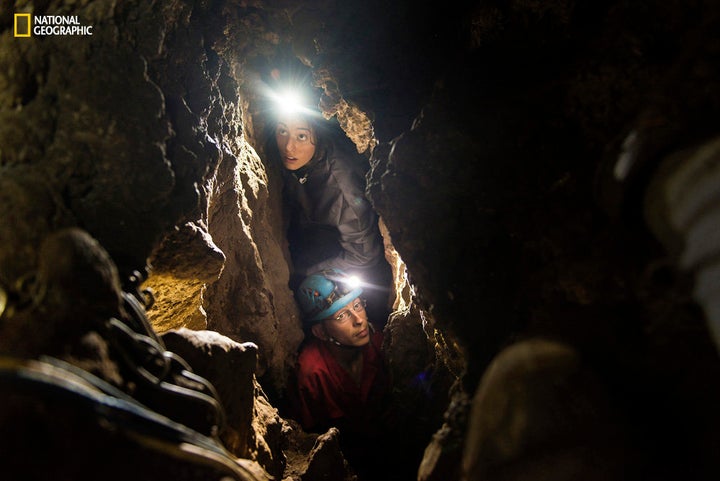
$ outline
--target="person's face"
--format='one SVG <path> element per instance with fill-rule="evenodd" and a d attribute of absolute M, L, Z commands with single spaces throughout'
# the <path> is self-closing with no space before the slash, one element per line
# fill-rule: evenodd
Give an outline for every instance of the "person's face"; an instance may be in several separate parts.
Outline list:
<path fill-rule="evenodd" d="M 320 323 L 313 326 L 313 331 L 317 337 L 327 340 L 330 336 L 343 345 L 348 346 L 361 347 L 367 344 L 370 340 L 370 330 L 364 301 L 357 297 L 337 312 L 330 318 L 324 320 Z"/>
<path fill-rule="evenodd" d="M 294 171 L 306 165 L 312 158 L 316 151 L 314 133 L 309 123 L 305 120 L 299 117 L 287 117 L 279 120 L 276 126 L 275 136 L 281 159 L 286 169 Z"/>

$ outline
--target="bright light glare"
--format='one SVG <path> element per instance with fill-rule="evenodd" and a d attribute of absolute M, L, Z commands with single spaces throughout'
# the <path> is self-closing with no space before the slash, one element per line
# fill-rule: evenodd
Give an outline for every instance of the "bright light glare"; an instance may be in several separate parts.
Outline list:
<path fill-rule="evenodd" d="M 286 91 L 274 94 L 273 98 L 278 105 L 279 109 L 285 114 L 291 114 L 306 110 L 306 109 L 303 105 L 303 98 L 297 91 L 286 90 Z"/>
<path fill-rule="evenodd" d="M 359 287 L 361 284 L 361 280 L 356 276 L 351 276 L 347 279 L 347 283 L 352 289 Z"/>

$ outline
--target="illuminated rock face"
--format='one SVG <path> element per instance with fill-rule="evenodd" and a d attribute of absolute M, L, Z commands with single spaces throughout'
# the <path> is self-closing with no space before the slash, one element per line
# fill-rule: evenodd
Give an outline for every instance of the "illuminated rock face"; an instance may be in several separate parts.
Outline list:
<path fill-rule="evenodd" d="M 524 369 L 523 348 L 503 350 L 520 338 L 555 338 L 562 346 L 561 359 L 580 358 L 594 389 L 582 402 L 615 400 L 607 416 L 625 421 L 640 445 L 660 433 L 652 414 L 664 414 L 669 445 L 646 442 L 637 467 L 656 479 L 685 477 L 673 469 L 684 464 L 703 467 L 698 479 L 717 479 L 718 419 L 714 408 L 719 400 L 717 348 L 708 332 L 705 315 L 717 321 L 717 295 L 712 279 L 717 256 L 680 262 L 681 252 L 717 252 L 712 233 L 695 238 L 717 209 L 716 165 L 696 162 L 683 170 L 683 153 L 716 152 L 715 139 L 720 129 L 719 12 L 716 2 L 614 2 L 584 7 L 568 1 L 483 3 L 456 10 L 405 2 L 166 2 L 25 2 L 22 12 L 0 11 L 0 299 L 6 354 L 62 353 L 72 336 L 49 336 L 62 330 L 64 318 L 113 312 L 115 299 L 94 304 L 63 298 L 88 296 L 94 290 L 72 289 L 74 266 L 63 266 L 63 293 L 41 317 L 30 308 L 38 297 L 36 274 L 48 271 L 41 247 L 51 233 L 65 227 L 80 226 L 107 251 L 126 290 L 135 288 L 129 278 L 152 266 L 146 286 L 154 291 L 155 302 L 148 314 L 158 333 L 185 328 L 215 331 L 237 342 L 258 345 L 255 374 L 272 401 L 278 400 L 302 336 L 296 306 L 287 285 L 289 272 L 282 228 L 278 171 L 265 163 L 263 103 L 255 83 L 265 65 L 296 55 L 323 93 L 321 108 L 335 117 L 371 164 L 368 194 L 382 218 L 397 282 L 396 312 L 388 324 L 386 345 L 408 431 L 421 448 L 428 443 L 421 479 L 449 479 L 489 472 L 500 462 L 504 473 L 534 469 L 523 447 L 542 443 L 559 431 L 543 427 L 542 412 L 507 448 L 514 456 L 492 457 L 499 448 L 483 431 L 467 437 L 478 462 L 461 464 L 471 396 L 483 386 L 474 403 L 481 406 L 507 395 L 508 379 L 485 370 L 494 361 L 522 372 L 511 386 L 528 394 L 506 416 L 515 420 L 539 401 L 569 396 L 565 391 L 522 389 L 554 374 Z M 264 395 L 254 398 L 265 429 L 239 426 L 232 444 L 280 476 L 284 426 Z M 92 29 L 92 36 L 15 37 L 14 13 L 69 16 Z M 314 472 L 327 462 L 343 477 L 342 462 L 301 460 L 286 473 Z M 693 205 L 671 206 L 664 185 L 694 190 L 674 196 Z M 584 470 L 568 450 L 548 460 Z M 695 173 L 690 183 L 672 176 L 706 167 L 710 183 Z M 318 452 L 336 454 L 334 433 L 328 434 Z M 670 216 L 692 211 L 687 232 Z M 104 360 L 103 340 L 87 337 L 97 357 Z M 111 363 L 98 370 L 120 385 Z M 420 456 L 398 454 L 398 459 L 420 466 Z M 61 323 L 33 339 L 46 320 Z M 82 345 L 68 346 L 78 364 Z M 249 402 L 238 418 L 248 420 Z"/>

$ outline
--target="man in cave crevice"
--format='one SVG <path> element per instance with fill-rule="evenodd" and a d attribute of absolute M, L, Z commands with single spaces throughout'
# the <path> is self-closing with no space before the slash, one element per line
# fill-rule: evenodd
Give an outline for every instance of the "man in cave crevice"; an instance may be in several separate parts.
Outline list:
<path fill-rule="evenodd" d="M 302 281 L 295 294 L 303 316 L 306 338 L 300 349 L 295 372 L 290 382 L 288 412 L 307 432 L 322 433 L 333 427 L 338 428 L 340 445 L 344 455 L 361 480 L 380 480 L 392 472 L 388 465 L 388 458 L 392 452 L 395 422 L 391 397 L 392 383 L 382 348 L 384 334 L 373 323 L 365 309 L 363 289 L 352 285 L 346 273 L 336 269 L 329 269 L 310 275 Z"/>

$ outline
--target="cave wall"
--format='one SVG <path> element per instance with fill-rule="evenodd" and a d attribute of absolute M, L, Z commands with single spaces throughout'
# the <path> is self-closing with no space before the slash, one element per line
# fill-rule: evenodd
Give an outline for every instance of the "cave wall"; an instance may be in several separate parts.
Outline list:
<path fill-rule="evenodd" d="M 462 473 L 450 471 L 464 479 L 525 479 L 529 472 L 540 479 L 616 479 L 620 472 L 631 478 L 687 476 L 710 480 L 719 472 L 709 453 L 718 446 L 717 419 L 706 401 L 719 395 L 712 378 L 718 371 L 717 345 L 708 329 L 713 321 L 714 228 L 709 227 L 717 205 L 716 156 L 718 71 L 716 46 L 718 10 L 710 1 L 687 4 L 651 2 L 578 5 L 567 2 L 482 2 L 455 19 L 457 31 L 438 29 L 436 38 L 454 46 L 429 99 L 409 129 L 375 148 L 370 193 L 417 290 L 417 301 L 446 336 L 454 336 L 468 363 L 463 380 L 469 393 L 477 391 L 472 419 L 462 420 L 467 405 L 459 394 L 447 412 L 447 423 L 436 434 L 420 469 L 421 479 L 433 479 L 448 468 L 443 459 L 454 456 L 450 440 L 469 430 Z M 579 356 L 578 365 L 533 343 L 535 337 L 559 341 Z M 646 199 L 648 186 L 659 176 L 663 201 Z M 601 378 L 591 386 L 576 384 L 585 368 Z M 608 461 L 601 470 L 593 469 L 593 455 Z M 694 440 L 687 449 L 675 442 L 677 438 Z M 570 420 L 576 413 L 594 428 Z M 604 430 L 607 425 L 621 426 L 621 433 Z M 682 468 L 689 465 L 701 466 L 690 475 Z M 630 458 L 614 449 L 623 444 Z M 647 229 L 654 219 L 662 229 Z M 552 429 L 540 419 L 554 419 Z M 695 183 L 705 175 L 704 189 Z"/>
<path fill-rule="evenodd" d="M 35 252 L 45 235 L 62 226 L 79 225 L 98 239 L 114 259 L 124 280 L 138 271 L 155 295 L 150 317 L 159 332 L 184 326 L 200 329 L 209 325 L 241 341 L 257 341 L 262 347 L 260 375 L 268 371 L 281 380 L 301 335 L 290 291 L 283 287 L 283 254 L 267 217 L 278 217 L 268 199 L 267 178 L 257 155 L 245 140 L 238 77 L 238 57 L 221 58 L 227 47 L 224 36 L 228 22 L 243 28 L 235 13 L 224 15 L 220 4 L 185 2 L 153 2 L 141 4 L 39 2 L 16 6 L 16 12 L 73 14 L 94 28 L 93 37 L 54 37 L 42 39 L 3 37 L 7 68 L 4 72 L 3 166 L 9 174 L 4 177 L 8 208 L 3 225 L 11 225 L 21 218 L 33 219 L 31 227 L 4 231 L 4 285 L 10 286 L 33 271 Z M 43 204 L 20 197 L 18 188 L 49 198 Z M 9 34 L 13 29 L 13 11 L 3 10 L 3 25 Z M 233 54 L 243 55 L 242 46 L 233 43 Z M 277 327 L 272 331 L 265 331 L 260 320 Z"/>
<path fill-rule="evenodd" d="M 29 176 L 31 183 L 54 194 L 57 207 L 45 206 L 44 212 L 27 213 L 32 207 L 8 198 L 4 227 L 16 224 L 15 218 L 37 219 L 37 227 L 16 240 L 4 240 L 3 282 L 11 286 L 17 278 L 33 271 L 38 243 L 50 231 L 62 225 L 81 224 L 103 243 L 112 254 L 124 274 L 143 267 L 148 253 L 163 232 L 182 211 L 182 206 L 198 201 L 191 188 L 177 181 L 166 153 L 171 127 L 161 89 L 148 76 L 147 58 L 160 48 L 158 35 L 146 36 L 139 52 L 130 40 L 138 36 L 131 21 L 122 31 L 114 22 L 116 17 L 128 13 L 109 2 L 98 2 L 76 8 L 85 21 L 96 26 L 94 44 L 81 37 L 61 37 L 51 42 L 27 41 L 9 35 L 13 26 L 13 11 L 5 8 L 2 13 L 4 65 L 3 74 L 2 165 L 5 172 L 16 169 L 17 175 L 3 175 L 6 183 Z M 146 22 L 155 22 L 155 28 L 164 22 L 162 17 L 145 15 Z M 45 4 L 36 13 L 49 9 L 56 10 L 61 6 Z M 11 229 L 4 228 L 2 234 L 12 236 Z M 26 252 L 22 257 L 14 252 Z"/>

